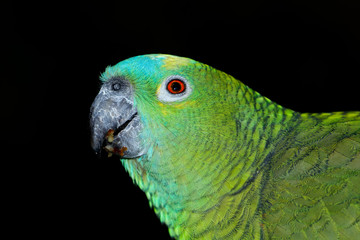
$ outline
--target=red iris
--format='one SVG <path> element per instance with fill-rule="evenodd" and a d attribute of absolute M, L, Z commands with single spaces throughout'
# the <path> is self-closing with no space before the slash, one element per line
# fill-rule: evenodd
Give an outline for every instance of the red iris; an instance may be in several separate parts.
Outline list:
<path fill-rule="evenodd" d="M 174 94 L 178 94 L 184 92 L 186 87 L 185 86 L 184 82 L 180 80 L 176 79 L 174 79 L 170 81 L 167 86 L 167 90 L 171 93 Z"/>

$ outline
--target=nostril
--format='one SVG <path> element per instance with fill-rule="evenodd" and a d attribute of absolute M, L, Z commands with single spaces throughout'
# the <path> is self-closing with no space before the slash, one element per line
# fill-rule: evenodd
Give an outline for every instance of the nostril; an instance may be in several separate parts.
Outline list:
<path fill-rule="evenodd" d="M 119 91 L 121 88 L 121 84 L 119 83 L 114 83 L 112 86 L 112 90 L 117 91 Z"/>

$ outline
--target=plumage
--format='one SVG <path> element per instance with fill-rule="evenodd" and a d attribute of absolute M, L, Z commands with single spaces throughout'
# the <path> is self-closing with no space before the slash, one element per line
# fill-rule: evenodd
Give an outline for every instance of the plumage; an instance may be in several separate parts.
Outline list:
<path fill-rule="evenodd" d="M 122 164 L 136 184 L 144 191 L 161 222 L 167 225 L 171 236 L 180 239 L 356 239 L 360 232 L 360 112 L 342 112 L 317 114 L 297 112 L 283 107 L 262 96 L 231 76 L 209 66 L 187 58 L 161 54 L 153 54 L 130 58 L 106 69 L 101 77 L 104 85 L 92 108 L 93 147 L 99 150 L 99 131 L 103 135 L 111 128 L 119 128 L 126 121 L 113 118 L 114 107 L 106 111 L 107 102 L 115 102 L 122 90 L 111 90 L 109 86 L 116 81 L 129 83 L 126 100 L 131 103 L 132 114 L 136 110 L 137 124 L 130 122 L 129 126 L 118 131 L 120 140 L 123 134 L 130 134 L 127 147 L 123 141 L 117 142 L 117 147 L 126 147 L 139 154 L 120 156 Z M 174 94 L 166 90 L 173 79 L 182 81 L 185 85 L 182 95 Z"/>

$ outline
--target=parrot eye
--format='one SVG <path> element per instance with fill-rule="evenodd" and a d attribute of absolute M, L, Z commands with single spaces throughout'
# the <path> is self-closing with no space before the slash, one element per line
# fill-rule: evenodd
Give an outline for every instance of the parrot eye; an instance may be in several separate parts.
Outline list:
<path fill-rule="evenodd" d="M 176 79 L 174 79 L 170 81 L 167 85 L 167 89 L 170 93 L 174 94 L 178 94 L 184 92 L 186 88 L 186 87 L 183 81 Z"/>
<path fill-rule="evenodd" d="M 158 99 L 162 102 L 171 102 L 180 101 L 186 98 L 191 94 L 192 90 L 192 89 L 188 81 L 188 80 L 181 76 L 177 75 L 173 75 L 164 80 L 157 91 L 157 95 Z"/>
<path fill-rule="evenodd" d="M 121 88 L 121 84 L 119 83 L 114 83 L 112 86 L 112 90 L 117 91 L 119 91 Z"/>

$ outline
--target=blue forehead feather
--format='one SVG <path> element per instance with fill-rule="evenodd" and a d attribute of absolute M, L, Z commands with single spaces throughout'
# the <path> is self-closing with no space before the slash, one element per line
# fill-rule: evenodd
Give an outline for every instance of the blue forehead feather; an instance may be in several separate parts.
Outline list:
<path fill-rule="evenodd" d="M 143 55 L 132 57 L 120 62 L 113 66 L 108 66 L 105 71 L 105 72 L 101 74 L 100 79 L 103 83 L 104 82 L 113 77 L 122 75 L 129 76 L 127 75 L 136 76 L 151 76 L 160 71 L 160 67 L 164 64 L 163 60 L 169 55 L 161 54 L 151 54 L 147 55 Z"/>

